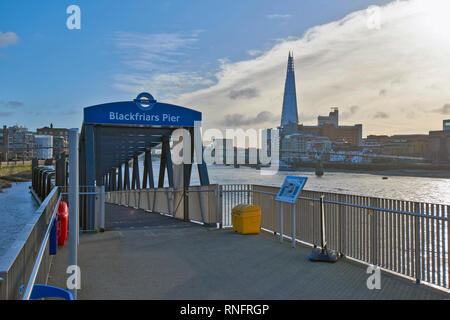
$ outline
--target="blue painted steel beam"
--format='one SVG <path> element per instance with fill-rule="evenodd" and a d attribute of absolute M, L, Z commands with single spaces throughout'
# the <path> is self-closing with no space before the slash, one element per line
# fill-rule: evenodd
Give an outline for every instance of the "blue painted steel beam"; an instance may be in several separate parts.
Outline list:
<path fill-rule="evenodd" d="M 125 163 L 125 166 L 124 171 L 125 169 L 124 176 L 124 190 L 130 190 L 130 181 L 129 166 L 129 162 L 128 159 Z"/>
<path fill-rule="evenodd" d="M 154 183 L 153 168 L 151 157 L 151 149 L 150 149 L 145 152 L 144 161 L 143 183 L 143 189 L 146 189 L 149 185 L 149 188 L 153 188 L 155 187 Z"/>
<path fill-rule="evenodd" d="M 174 181 L 173 164 L 172 160 L 170 147 L 168 138 L 163 141 L 163 148 L 166 160 L 166 164 L 168 176 L 169 187 L 174 187 Z"/>
<path fill-rule="evenodd" d="M 158 182 L 158 188 L 162 188 L 164 187 L 164 183 L 166 164 L 166 157 L 165 146 L 163 143 L 162 147 L 160 161 L 160 168 Z"/>
<path fill-rule="evenodd" d="M 133 158 L 133 162 L 132 181 L 132 189 L 140 189 L 140 177 L 138 160 L 138 156 L 136 154 Z"/>
<path fill-rule="evenodd" d="M 122 169 L 122 165 L 121 163 L 118 169 L 118 189 L 119 191 L 123 190 L 123 176 Z"/>

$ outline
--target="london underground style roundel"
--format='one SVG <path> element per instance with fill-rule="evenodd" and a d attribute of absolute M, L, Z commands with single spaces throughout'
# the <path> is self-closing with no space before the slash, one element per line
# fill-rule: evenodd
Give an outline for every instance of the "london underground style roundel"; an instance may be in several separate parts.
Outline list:
<path fill-rule="evenodd" d="M 153 97 L 151 94 L 145 92 L 140 94 L 139 94 L 135 100 L 134 101 L 138 107 L 140 109 L 143 111 L 148 111 L 152 109 L 156 103 L 157 102 Z"/>
<path fill-rule="evenodd" d="M 113 102 L 84 108 L 84 124 L 91 124 L 118 125 L 145 126 L 156 126 L 179 127 L 193 127 L 198 126 L 202 119 L 202 115 L 200 112 L 184 107 L 158 102 L 154 98 L 150 93 L 141 93 L 133 101 Z"/>

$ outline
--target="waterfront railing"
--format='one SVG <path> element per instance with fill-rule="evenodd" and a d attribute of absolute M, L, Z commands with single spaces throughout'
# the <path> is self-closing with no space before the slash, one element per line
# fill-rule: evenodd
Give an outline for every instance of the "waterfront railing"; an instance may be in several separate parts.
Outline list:
<path fill-rule="evenodd" d="M 296 240 L 316 247 L 321 243 L 320 234 L 320 198 L 324 195 L 325 215 L 325 232 L 328 248 L 333 249 L 345 256 L 414 279 L 418 282 L 424 282 L 449 289 L 450 270 L 449 265 L 449 254 L 450 240 L 449 229 L 450 205 L 400 200 L 305 190 L 297 201 L 295 208 L 295 232 Z M 275 233 L 280 231 L 280 203 L 275 200 L 279 188 L 259 185 L 222 185 L 223 219 L 225 227 L 230 225 L 232 208 L 241 202 L 259 205 L 262 209 L 261 227 Z M 291 206 L 286 204 L 282 207 L 284 235 L 290 238 L 292 233 L 291 216 Z"/>
<path fill-rule="evenodd" d="M 409 278 L 419 283 L 422 282 L 442 288 L 449 289 L 450 270 L 449 265 L 449 257 L 450 240 L 449 229 L 450 209 L 449 205 L 344 194 L 305 190 L 295 204 L 295 240 L 317 248 L 321 244 L 320 200 L 323 196 L 327 248 L 337 251 L 341 255 Z M 199 187 L 190 187 L 186 190 L 189 209 L 189 219 L 209 223 L 216 223 L 225 228 L 231 226 L 231 210 L 237 205 L 243 203 L 259 205 L 262 210 L 261 226 L 264 230 L 280 234 L 280 203 L 275 200 L 279 188 L 267 186 L 244 184 L 230 184 Z M 183 189 L 162 188 L 160 189 L 126 190 L 106 193 L 106 202 L 132 207 L 165 214 L 181 219 L 183 218 Z M 283 224 L 281 229 L 285 238 L 292 238 L 292 229 L 291 205 L 284 204 L 281 211 Z"/>
<path fill-rule="evenodd" d="M 21 232 L 19 237 L 8 250 L 0 259 L 0 300 L 11 299 L 23 299 L 29 297 L 34 283 L 46 284 L 51 265 L 52 257 L 49 253 L 49 235 L 56 213 L 57 208 L 61 197 L 60 190 L 55 186 L 48 195 L 42 202 L 40 206 Z"/>

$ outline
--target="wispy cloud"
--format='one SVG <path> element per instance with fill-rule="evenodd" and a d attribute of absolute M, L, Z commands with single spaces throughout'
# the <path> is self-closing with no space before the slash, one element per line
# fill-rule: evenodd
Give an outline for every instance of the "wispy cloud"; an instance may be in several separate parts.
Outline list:
<path fill-rule="evenodd" d="M 247 53 L 251 56 L 255 56 L 259 55 L 263 53 L 263 51 L 259 50 L 248 50 Z"/>
<path fill-rule="evenodd" d="M 355 105 L 348 108 L 345 108 L 341 114 L 340 112 L 340 118 L 343 119 L 347 119 L 351 118 L 361 109 L 359 106 Z"/>
<path fill-rule="evenodd" d="M 135 69 L 142 70 L 150 70 L 161 69 L 162 63 L 168 64 L 177 62 L 177 59 L 184 55 L 183 50 L 190 48 L 198 41 L 199 32 L 185 33 L 168 33 L 148 34 L 124 32 L 115 32 L 115 44 L 121 51 L 124 63 Z"/>
<path fill-rule="evenodd" d="M 434 109 L 433 112 L 441 114 L 446 116 L 450 116 L 450 104 L 446 104 L 444 105 L 440 108 Z"/>
<path fill-rule="evenodd" d="M 19 42 L 19 38 L 16 33 L 12 32 L 8 32 L 4 33 L 0 32 L 0 47 L 7 47 L 11 45 L 17 44 Z"/>
<path fill-rule="evenodd" d="M 272 19 L 287 19 L 291 17 L 291 15 L 289 14 L 271 14 L 267 15 L 267 18 Z"/>
<path fill-rule="evenodd" d="M 115 75 L 114 80 L 115 80 L 114 87 L 122 91 L 134 94 L 138 92 L 151 91 L 154 96 L 158 99 L 167 99 L 172 100 L 177 98 L 180 94 L 194 90 L 195 90 L 199 87 L 211 86 L 214 82 L 212 80 L 193 73 L 182 72 L 166 73 L 144 74 L 139 73 L 129 74 L 119 74 Z"/>
<path fill-rule="evenodd" d="M 221 126 L 226 115 L 233 114 L 254 115 L 268 109 L 274 114 L 281 114 L 288 51 L 294 51 L 300 121 L 313 124 L 318 114 L 328 114 L 330 106 L 337 106 L 345 110 L 346 106 L 359 106 L 358 112 L 352 115 L 351 120 L 364 125 L 364 134 L 425 132 L 434 128 L 441 128 L 442 113 L 434 112 L 432 106 L 443 105 L 448 102 L 448 93 L 445 89 L 450 81 L 450 32 L 450 22 L 444 9 L 449 8 L 447 0 L 413 0 L 409 1 L 396 1 L 380 8 L 381 24 L 379 29 L 368 28 L 368 12 L 364 10 L 354 12 L 340 20 L 314 27 L 303 34 L 281 41 L 259 56 L 243 61 L 234 62 L 222 61 L 219 71 L 216 75 L 217 83 L 207 88 L 183 94 L 177 99 L 177 103 L 196 107 L 203 112 L 205 126 Z M 230 104 L 229 93 L 250 87 L 258 90 L 260 96 L 250 99 L 233 100 Z M 413 123 L 406 117 L 401 107 L 427 120 Z M 376 112 L 384 112 L 389 118 L 381 116 L 374 118 Z M 272 127 L 279 124 L 279 119 L 272 122 Z"/>
<path fill-rule="evenodd" d="M 380 112 L 376 112 L 374 116 L 375 119 L 385 119 L 389 118 L 389 115 L 387 113 L 379 111 Z"/>
<path fill-rule="evenodd" d="M 179 69 L 179 64 L 182 63 L 183 59 L 187 59 L 187 51 L 193 48 L 194 44 L 199 41 L 199 35 L 202 31 L 194 31 L 189 33 L 167 33 L 147 34 L 123 32 L 116 32 L 114 38 L 115 44 L 119 50 L 123 64 L 127 66 L 128 70 L 114 75 L 114 82 L 113 86 L 117 89 L 135 94 L 142 91 L 151 91 L 156 97 L 161 98 L 170 99 L 174 98 L 182 93 L 192 91 L 202 87 L 209 86 L 213 84 L 212 80 L 195 72 L 188 73 Z"/>
<path fill-rule="evenodd" d="M 263 111 L 254 116 L 250 116 L 240 113 L 225 115 L 224 119 L 221 122 L 224 126 L 229 127 L 246 127 L 252 125 L 258 125 L 267 124 L 273 121 L 279 117 L 268 111 Z"/>
<path fill-rule="evenodd" d="M 0 105 L 2 105 L 8 107 L 19 107 L 23 106 L 23 103 L 20 101 L 15 100 L 12 100 L 8 101 L 0 101 Z"/>
<path fill-rule="evenodd" d="M 259 96 L 259 91 L 255 88 L 243 88 L 245 89 L 235 90 L 231 90 L 228 96 L 229 98 L 233 100 L 244 99 L 249 99 L 254 98 Z"/>

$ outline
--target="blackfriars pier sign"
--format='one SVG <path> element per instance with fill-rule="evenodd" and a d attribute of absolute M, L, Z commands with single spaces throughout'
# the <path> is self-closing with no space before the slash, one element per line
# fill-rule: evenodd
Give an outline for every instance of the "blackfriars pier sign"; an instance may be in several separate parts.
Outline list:
<path fill-rule="evenodd" d="M 158 102 L 149 94 L 144 93 L 139 95 L 137 99 L 133 101 L 119 102 L 104 104 L 88 107 L 84 109 L 84 124 L 108 124 L 125 125 L 183 127 L 194 127 L 196 122 L 200 123 L 202 119 L 202 115 L 200 112 L 190 109 L 170 104 L 162 103 Z M 147 107 L 142 97 L 150 97 Z"/>

